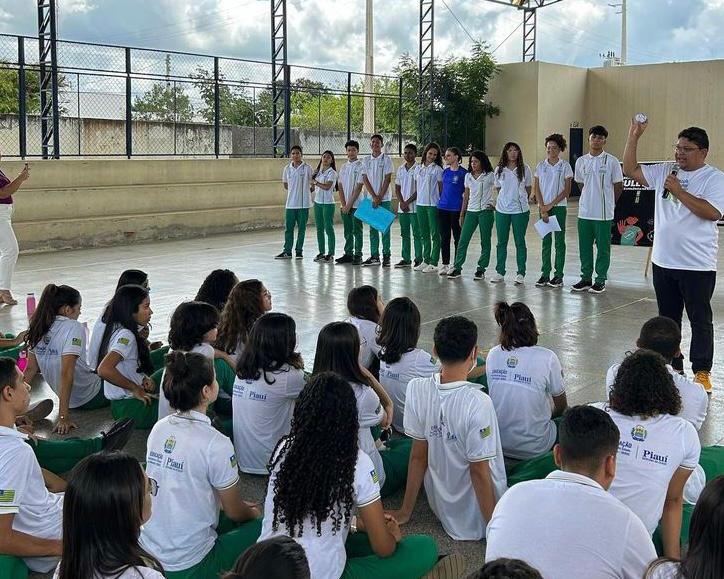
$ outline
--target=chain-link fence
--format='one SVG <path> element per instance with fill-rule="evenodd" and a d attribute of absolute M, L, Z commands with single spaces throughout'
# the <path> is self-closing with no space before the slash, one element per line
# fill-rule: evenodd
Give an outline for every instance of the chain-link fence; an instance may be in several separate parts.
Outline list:
<path fill-rule="evenodd" d="M 274 107 L 270 63 L 183 53 L 65 41 L 57 41 L 59 156 L 99 156 L 271 156 L 275 154 L 273 122 Z M 405 86 L 402 78 L 289 65 L 289 98 L 277 102 L 288 102 L 290 125 L 277 128 L 288 131 L 290 145 L 300 144 L 307 155 L 321 154 L 325 149 L 342 155 L 347 139 L 359 140 L 362 152 L 369 151 L 369 136 L 379 132 L 385 137 L 385 151 L 400 154 L 405 143 L 418 141 L 419 107 L 416 87 Z M 40 112 L 40 73 L 37 38 L 0 35 L 0 154 L 7 157 L 30 157 L 42 155 L 42 134 Z"/>

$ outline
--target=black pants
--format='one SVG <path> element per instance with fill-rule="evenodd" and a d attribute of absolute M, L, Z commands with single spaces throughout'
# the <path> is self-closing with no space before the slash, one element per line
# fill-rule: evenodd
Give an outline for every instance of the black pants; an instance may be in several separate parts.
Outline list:
<path fill-rule="evenodd" d="M 691 326 L 692 334 L 690 349 L 690 359 L 694 373 L 700 370 L 711 371 L 713 362 L 714 346 L 713 316 L 710 301 L 714 291 L 716 280 L 716 272 L 667 269 L 653 264 L 653 281 L 658 305 L 659 315 L 671 318 L 681 327 L 684 308 Z M 678 370 L 683 370 L 683 357 L 674 361 L 673 366 Z"/>
<path fill-rule="evenodd" d="M 437 213 L 438 217 L 439 230 L 441 241 L 441 248 L 442 264 L 446 265 L 450 265 L 450 246 L 451 232 L 454 239 L 454 245 L 456 251 L 461 234 L 460 217 L 460 211 L 450 211 L 442 209 L 438 209 Z"/>

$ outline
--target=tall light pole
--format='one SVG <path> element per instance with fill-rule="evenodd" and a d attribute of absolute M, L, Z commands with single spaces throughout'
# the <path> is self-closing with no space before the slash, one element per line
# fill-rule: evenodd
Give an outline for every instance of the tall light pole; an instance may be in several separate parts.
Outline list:
<path fill-rule="evenodd" d="M 621 43 L 620 64 L 623 65 L 627 64 L 627 0 L 622 0 L 618 3 L 609 3 L 609 6 L 616 8 L 620 8 L 620 12 L 616 12 L 616 14 L 621 14 Z"/>
<path fill-rule="evenodd" d="M 374 80 L 373 76 L 374 72 L 373 44 L 374 40 L 373 29 L 373 0 L 366 0 L 366 8 L 365 13 L 366 17 L 365 34 L 365 76 L 364 89 L 367 96 L 364 97 L 364 106 L 363 131 L 370 134 L 375 132 L 375 102 L 372 96 L 374 89 Z"/>

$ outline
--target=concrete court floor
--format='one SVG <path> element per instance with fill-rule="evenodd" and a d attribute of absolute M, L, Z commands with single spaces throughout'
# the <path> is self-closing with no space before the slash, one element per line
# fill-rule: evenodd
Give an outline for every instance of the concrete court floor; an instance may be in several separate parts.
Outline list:
<path fill-rule="evenodd" d="M 276 261 L 271 258 L 281 250 L 282 231 L 272 230 L 122 247 L 68 251 L 20 256 L 13 287 L 21 305 L 0 309 L 0 329 L 16 332 L 25 327 L 24 293 L 34 291 L 38 297 L 46 283 L 64 283 L 78 288 L 83 296 L 82 320 L 92 324 L 111 295 L 120 271 L 129 268 L 142 268 L 150 274 L 153 338 L 165 340 L 172 311 L 181 301 L 193 298 L 200 283 L 211 269 L 222 267 L 233 269 L 240 279 L 259 277 L 273 294 L 273 309 L 291 314 L 297 323 L 300 348 L 308 368 L 312 367 L 317 331 L 326 323 L 346 317 L 346 294 L 354 285 L 374 284 L 386 300 L 405 295 L 414 299 L 422 312 L 423 324 L 420 346 L 431 350 L 434 324 L 446 315 L 463 314 L 478 324 L 480 345 L 486 349 L 496 344 L 496 326 L 491 312 L 498 300 L 526 301 L 538 319 L 542 344 L 558 353 L 565 371 L 567 392 L 571 405 L 604 399 L 604 371 L 633 347 L 641 324 L 657 312 L 651 280 L 643 277 L 647 249 L 614 247 L 607 293 L 600 295 L 572 294 L 568 287 L 578 280 L 579 261 L 575 227 L 576 203 L 569 208 L 566 289 L 535 288 L 533 284 L 540 274 L 540 240 L 531 226 L 528 233 L 529 267 L 524 288 L 513 286 L 514 254 L 509 251 L 507 283 L 495 286 L 486 281 L 473 282 L 478 239 L 473 240 L 464 277 L 453 280 L 406 270 L 336 266 L 313 263 L 316 247 L 314 227 L 308 229 L 304 261 Z M 484 542 L 455 543 L 447 537 L 422 496 L 411 522 L 402 529 L 407 533 L 430 533 L 437 539 L 441 552 L 459 551 L 465 556 L 471 571 L 483 564 Z M 715 386 L 708 419 L 700 433 L 703 445 L 724 444 L 724 367 L 716 366 L 712 375 Z M 72 415 L 80 427 L 77 436 L 91 435 L 110 424 L 107 409 Z M 721 353 L 724 340 L 724 300 L 718 291 L 713 300 L 717 349 Z M 263 477 L 241 476 L 246 498 L 262 501 L 266 483 Z M 146 433 L 136 430 L 127 449 L 141 460 L 145 456 Z M 33 400 L 52 395 L 41 379 L 34 384 Z M 393 226 L 393 263 L 400 257 L 399 229 Z M 389 509 L 400 505 L 402 492 L 385 502 Z M 39 434 L 50 435 L 51 422 L 39 423 Z M 686 326 L 684 341 L 688 350 L 689 330 Z M 338 248 L 342 234 L 337 227 Z"/>

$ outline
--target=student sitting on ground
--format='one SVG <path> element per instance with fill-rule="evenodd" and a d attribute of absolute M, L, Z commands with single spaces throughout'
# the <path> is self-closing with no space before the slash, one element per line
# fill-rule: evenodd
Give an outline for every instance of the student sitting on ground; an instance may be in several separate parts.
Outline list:
<path fill-rule="evenodd" d="M 604 411 L 588 406 L 576 406 L 567 411 L 559 426 L 560 441 L 554 448 L 555 461 L 559 468 L 544 479 L 524 482 L 511 487 L 498 503 L 488 526 L 486 560 L 506 557 L 524 560 L 540 571 L 543 577 L 554 579 L 581 577 L 592 579 L 610 578 L 639 579 L 656 555 L 649 533 L 637 516 L 625 505 L 607 491 L 616 475 L 616 457 L 619 444 L 619 431 L 611 418 Z"/>
<path fill-rule="evenodd" d="M 360 348 L 359 362 L 362 366 L 372 371 L 373 376 L 378 374 L 378 362 L 377 357 L 380 348 L 376 341 L 379 333 L 379 322 L 385 306 L 380 297 L 376 287 L 364 285 L 352 289 L 348 295 L 347 306 L 350 316 L 345 321 L 354 325 L 359 334 Z"/>
<path fill-rule="evenodd" d="M 233 288 L 239 281 L 236 275 L 233 271 L 226 269 L 215 269 L 206 277 L 200 287 L 194 300 L 208 303 L 216 308 L 221 313 L 226 303 Z"/>
<path fill-rule="evenodd" d="M 535 569 L 523 561 L 515 559 L 509 559 L 501 558 L 487 563 L 477 572 L 470 575 L 467 579 L 543 579 L 543 576 Z"/>
<path fill-rule="evenodd" d="M 478 540 L 485 537 L 485 526 L 491 517 L 496 503 L 507 489 L 504 463 L 496 414 L 491 400 L 477 385 L 465 381 L 469 371 L 477 361 L 477 327 L 471 320 L 454 315 L 439 322 L 434 333 L 434 353 L 442 363 L 441 371 L 428 378 L 415 378 L 408 384 L 404 420 L 405 433 L 414 439 L 403 505 L 394 515 L 401 524 L 410 520 L 423 481 L 430 506 L 449 536 L 456 540 Z"/>
<path fill-rule="evenodd" d="M 260 541 L 248 549 L 238 559 L 232 571 L 224 575 L 221 579 L 310 579 L 311 575 L 308 561 L 303 547 L 292 538 L 283 535 Z"/>
<path fill-rule="evenodd" d="M 147 477 L 136 459 L 125 453 L 98 453 L 83 460 L 72 472 L 64 498 L 63 513 L 63 548 L 61 561 L 52 579 L 164 579 L 160 563 L 139 545 L 141 526 L 151 518 L 151 495 L 157 490 Z"/>
<path fill-rule="evenodd" d="M 233 390 L 233 422 L 234 444 L 241 472 L 256 474 L 268 474 L 267 465 L 278 440 L 289 432 L 295 400 L 304 387 L 305 379 L 302 356 L 296 351 L 296 324 L 290 316 L 280 313 L 267 313 L 257 320 L 252 329 L 244 352 L 240 358 Z"/>
<path fill-rule="evenodd" d="M 205 356 L 198 353 L 170 352 L 167 357 L 164 393 L 175 413 L 159 421 L 152 430 L 147 441 L 146 471 L 157 491 L 153 498 L 153 517 L 144 525 L 141 535 L 141 545 L 163 565 L 167 579 L 216 579 L 220 572 L 231 569 L 238 556 L 256 541 L 260 531 L 259 508 L 241 499 L 237 463 L 231 441 L 213 428 L 207 414 L 208 406 L 215 401 L 218 391 L 212 362 Z M 241 525 L 223 534 L 218 530 L 220 509 L 227 518 Z"/>
<path fill-rule="evenodd" d="M 540 456 L 551 449 L 557 438 L 557 430 L 554 418 L 562 415 L 567 406 L 567 402 L 563 380 L 563 373 L 559 359 L 554 352 L 537 344 L 539 335 L 533 314 L 525 304 L 518 302 L 509 305 L 505 302 L 499 302 L 495 308 L 495 318 L 500 328 L 499 345 L 491 349 L 486 359 L 486 370 L 489 393 L 497 415 L 503 452 L 506 457 L 523 460 Z"/>
<path fill-rule="evenodd" d="M 293 537 L 305 550 L 312 576 L 316 579 L 332 579 L 362 577 L 381 579 L 424 576 L 437 562 L 437 549 L 433 540 L 426 536 L 408 536 L 403 539 L 397 521 L 384 515 L 380 494 L 380 488 L 374 464 L 358 444 L 359 423 L 355 393 L 347 381 L 330 372 L 316 373 L 304 388 L 295 407 L 290 434 L 279 442 L 270 462 L 271 474 L 266 494 L 261 540 L 282 535 Z"/>

